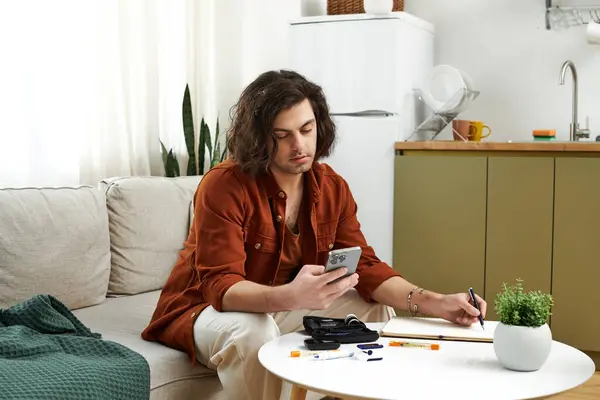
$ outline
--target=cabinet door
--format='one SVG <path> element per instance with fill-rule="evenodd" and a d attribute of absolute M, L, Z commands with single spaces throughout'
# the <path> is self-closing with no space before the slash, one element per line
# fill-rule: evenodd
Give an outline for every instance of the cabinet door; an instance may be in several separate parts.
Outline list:
<path fill-rule="evenodd" d="M 490 157 L 488 163 L 487 239 L 486 248 L 485 297 L 488 304 L 487 319 L 494 320 L 498 318 L 494 310 L 494 305 L 497 294 L 502 290 L 503 283 L 514 284 L 517 278 L 522 278 L 525 290 L 542 290 L 549 293 L 551 288 L 553 209 L 554 201 L 554 158 L 500 157 Z"/>
<path fill-rule="evenodd" d="M 394 268 L 413 284 L 441 293 L 466 292 L 470 286 L 479 293 L 483 293 L 484 277 L 486 199 L 486 175 L 487 161 L 485 157 L 419 156 L 397 156 L 395 164 L 394 262 Z"/>
<path fill-rule="evenodd" d="M 552 283 L 552 292 L 555 303 L 551 320 L 553 335 L 555 339 L 583 350 L 600 351 L 600 320 L 597 316 L 600 305 L 600 217 L 600 159 L 590 158 L 556 158 L 554 237 L 554 253 Z"/>

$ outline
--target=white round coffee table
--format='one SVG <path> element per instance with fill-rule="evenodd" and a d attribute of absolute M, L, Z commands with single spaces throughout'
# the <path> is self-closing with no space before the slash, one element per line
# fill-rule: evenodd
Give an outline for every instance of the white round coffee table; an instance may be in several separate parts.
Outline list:
<path fill-rule="evenodd" d="M 261 364 L 270 372 L 293 385 L 292 399 L 305 399 L 306 389 L 326 395 L 350 399 L 472 399 L 477 400 L 546 398 L 579 386 L 591 378 L 595 371 L 595 364 L 586 354 L 562 343 L 554 341 L 549 359 L 540 370 L 533 372 L 519 372 L 507 370 L 500 365 L 494 353 L 493 344 L 443 341 L 410 340 L 415 342 L 440 343 L 440 350 L 436 351 L 417 348 L 391 347 L 387 345 L 391 338 L 380 338 L 379 343 L 384 344 L 384 348 L 377 351 L 384 357 L 381 361 L 366 362 L 351 358 L 315 361 L 309 357 L 295 358 L 289 356 L 292 350 L 306 350 L 303 342 L 306 336 L 298 331 L 277 338 L 263 345 L 258 354 Z M 342 345 L 341 349 L 358 350 L 354 344 Z M 370 328 L 378 330 L 383 324 L 369 324 Z"/>

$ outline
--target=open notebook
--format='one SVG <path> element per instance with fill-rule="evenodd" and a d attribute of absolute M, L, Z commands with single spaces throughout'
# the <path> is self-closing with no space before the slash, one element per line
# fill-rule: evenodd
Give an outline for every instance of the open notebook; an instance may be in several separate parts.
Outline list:
<path fill-rule="evenodd" d="M 394 317 L 386 324 L 380 333 L 380 336 L 429 339 L 436 339 L 462 341 L 493 342 L 494 331 L 498 323 L 497 321 L 484 321 L 485 331 L 478 322 L 467 327 L 454 324 L 443 319 L 431 318 L 422 318 Z"/>

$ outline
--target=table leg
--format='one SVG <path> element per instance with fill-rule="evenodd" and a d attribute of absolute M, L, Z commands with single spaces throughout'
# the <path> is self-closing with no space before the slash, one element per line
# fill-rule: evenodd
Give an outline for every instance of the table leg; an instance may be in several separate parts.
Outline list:
<path fill-rule="evenodd" d="M 296 385 L 293 385 L 292 388 L 290 400 L 305 400 L 306 398 L 307 390 L 304 388 L 300 387 Z"/>

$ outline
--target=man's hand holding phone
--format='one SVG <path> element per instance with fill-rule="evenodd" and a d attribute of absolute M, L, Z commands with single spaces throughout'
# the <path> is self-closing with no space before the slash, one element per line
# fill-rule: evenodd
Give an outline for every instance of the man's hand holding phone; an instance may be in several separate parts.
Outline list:
<path fill-rule="evenodd" d="M 305 309 L 318 310 L 325 309 L 330 306 L 332 302 L 354 287 L 358 282 L 358 274 L 354 273 L 346 277 L 343 276 L 347 273 L 347 268 L 341 268 L 335 269 L 329 272 L 325 272 L 325 267 L 321 265 L 312 265 L 308 264 L 303 266 L 294 279 L 288 286 L 292 309 Z"/>

